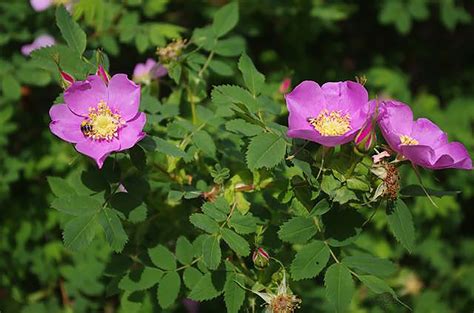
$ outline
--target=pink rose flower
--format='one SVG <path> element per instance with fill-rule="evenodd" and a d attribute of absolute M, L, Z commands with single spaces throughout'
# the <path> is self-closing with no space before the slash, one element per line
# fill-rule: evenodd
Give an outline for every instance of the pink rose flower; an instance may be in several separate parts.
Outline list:
<path fill-rule="evenodd" d="M 431 169 L 440 169 L 451 168 L 464 169 L 468 170 L 472 169 L 472 161 L 466 148 L 460 142 L 448 142 L 448 136 L 439 127 L 429 120 L 425 118 L 420 118 L 414 121 L 412 112 L 409 106 L 401 102 L 388 100 L 390 101 L 383 101 L 380 107 L 380 113 L 378 117 L 378 124 L 385 139 L 392 149 L 413 163 L 420 166 Z"/>
<path fill-rule="evenodd" d="M 30 55 L 33 51 L 41 48 L 54 45 L 56 43 L 54 38 L 52 36 L 45 34 L 46 35 L 41 35 L 39 36 L 30 44 L 23 45 L 21 49 L 22 54 L 26 56 Z"/>
<path fill-rule="evenodd" d="M 84 81 L 76 81 L 64 93 L 64 104 L 53 105 L 49 113 L 51 118 L 50 129 L 53 134 L 66 141 L 74 144 L 77 151 L 94 159 L 100 169 L 109 154 L 116 151 L 121 151 L 131 148 L 146 135 L 143 130 L 146 120 L 146 115 L 138 111 L 140 100 L 140 86 L 129 80 L 125 74 L 116 74 L 110 80 L 108 85 L 97 75 L 91 75 Z"/>
<path fill-rule="evenodd" d="M 74 0 L 30 0 L 30 3 L 34 10 L 38 12 L 43 11 L 47 9 L 51 6 L 55 4 L 63 4 L 68 11 L 71 11 L 73 3 L 71 2 Z"/>
<path fill-rule="evenodd" d="M 304 81 L 294 88 L 293 91 L 285 96 L 289 113 L 288 124 L 289 124 L 288 137 L 306 139 L 328 147 L 332 147 L 350 142 L 371 117 L 373 113 L 373 109 L 369 104 L 367 91 L 362 85 L 351 81 L 341 82 L 328 82 L 321 86 L 313 81 Z"/>
<path fill-rule="evenodd" d="M 133 74 L 133 81 L 140 83 L 150 83 L 151 80 L 159 78 L 164 76 L 168 73 L 166 68 L 161 64 L 150 58 L 146 60 L 146 63 L 139 63 L 135 66 Z"/>

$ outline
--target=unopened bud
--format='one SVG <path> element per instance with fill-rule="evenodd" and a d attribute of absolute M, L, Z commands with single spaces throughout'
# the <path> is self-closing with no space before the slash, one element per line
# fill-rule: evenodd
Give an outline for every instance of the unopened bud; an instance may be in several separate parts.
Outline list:
<path fill-rule="evenodd" d="M 364 154 L 373 149 L 376 144 L 377 139 L 376 136 L 374 124 L 374 121 L 370 120 L 366 124 L 359 132 L 356 136 L 354 140 L 355 146 L 357 151 Z"/>
<path fill-rule="evenodd" d="M 99 64 L 96 74 L 97 75 L 103 80 L 106 85 L 108 85 L 110 78 L 110 76 L 101 64 L 100 66 Z"/>
<path fill-rule="evenodd" d="M 268 266 L 270 257 L 269 255 L 263 248 L 259 247 L 253 253 L 252 259 L 256 268 L 258 269 L 262 269 Z"/>
<path fill-rule="evenodd" d="M 285 78 L 281 83 L 279 87 L 279 93 L 283 94 L 287 93 L 291 86 L 291 79 L 289 78 Z"/>
<path fill-rule="evenodd" d="M 63 89 L 66 89 L 70 87 L 75 81 L 74 77 L 66 72 L 60 70 L 61 82 L 61 86 L 62 84 Z"/>

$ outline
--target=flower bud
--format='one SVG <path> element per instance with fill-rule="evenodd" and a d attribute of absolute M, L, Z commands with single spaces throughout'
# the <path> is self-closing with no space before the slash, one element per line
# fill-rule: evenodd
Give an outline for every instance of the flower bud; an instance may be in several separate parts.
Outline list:
<path fill-rule="evenodd" d="M 62 84 L 63 89 L 66 89 L 70 87 L 75 81 L 74 77 L 71 75 L 64 71 L 60 70 L 61 82 L 61 86 Z"/>
<path fill-rule="evenodd" d="M 96 74 L 97 75 L 103 80 L 106 85 L 108 85 L 110 78 L 110 76 L 101 64 L 100 66 L 99 64 Z"/>
<path fill-rule="evenodd" d="M 366 153 L 374 148 L 374 147 L 376 143 L 376 135 L 375 131 L 374 122 L 373 120 L 369 120 L 365 125 L 359 132 L 356 136 L 354 140 L 355 146 L 357 151 L 361 153 Z"/>
<path fill-rule="evenodd" d="M 281 83 L 279 87 L 279 92 L 280 94 L 284 94 L 288 92 L 288 91 L 291 86 L 291 79 L 289 78 L 285 78 Z"/>
<path fill-rule="evenodd" d="M 252 259 L 256 268 L 261 269 L 265 268 L 269 263 L 269 254 L 262 248 L 260 247 L 256 249 L 253 254 Z"/>

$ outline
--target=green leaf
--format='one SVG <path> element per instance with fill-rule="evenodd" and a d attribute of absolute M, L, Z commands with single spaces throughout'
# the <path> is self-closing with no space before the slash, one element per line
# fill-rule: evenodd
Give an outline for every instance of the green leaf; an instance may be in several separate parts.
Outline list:
<path fill-rule="evenodd" d="M 176 300 L 178 296 L 181 285 L 181 281 L 180 277 L 177 272 L 173 271 L 166 273 L 160 282 L 157 293 L 159 305 L 164 309 L 165 309 L 171 306 Z"/>
<path fill-rule="evenodd" d="M 260 168 L 265 167 L 269 169 L 274 167 L 278 164 L 283 161 L 285 156 L 286 150 L 286 143 L 283 137 L 276 135 L 272 133 L 263 133 L 252 138 L 247 150 L 246 157 L 248 167 L 252 170 Z"/>
<path fill-rule="evenodd" d="M 190 222 L 195 226 L 209 233 L 214 233 L 218 232 L 219 228 L 219 226 L 215 220 L 214 220 L 210 217 L 204 214 L 200 213 L 195 213 L 190 216 Z"/>
<path fill-rule="evenodd" d="M 216 288 L 213 283 L 211 273 L 208 273 L 201 277 L 201 278 L 195 285 L 188 296 L 191 299 L 197 301 L 204 301 L 212 299 L 216 297 L 221 293 Z"/>
<path fill-rule="evenodd" d="M 397 239 L 410 253 L 414 250 L 415 240 L 415 232 L 413 220 L 411 213 L 404 202 L 399 199 L 394 204 L 393 208 L 387 208 L 387 220 L 391 230 L 394 235 Z"/>
<path fill-rule="evenodd" d="M 334 195 L 333 201 L 342 204 L 344 204 L 350 201 L 351 200 L 357 200 L 357 197 L 355 193 L 347 188 L 346 186 L 343 186 L 337 190 L 336 191 Z"/>
<path fill-rule="evenodd" d="M 175 157 L 182 157 L 180 158 L 186 157 L 186 153 L 175 145 L 163 139 L 157 137 L 153 137 L 153 139 L 156 144 L 156 148 L 159 152 Z"/>
<path fill-rule="evenodd" d="M 55 199 L 51 205 L 54 209 L 71 215 L 78 216 L 91 215 L 97 213 L 102 207 L 102 203 L 95 199 L 88 196 L 71 195 Z"/>
<path fill-rule="evenodd" d="M 160 280 L 164 272 L 156 268 L 150 267 L 145 267 L 140 269 L 130 272 L 121 279 L 118 285 L 119 288 L 123 290 L 132 292 L 141 290 L 145 290 L 150 288 L 159 283 Z"/>
<path fill-rule="evenodd" d="M 259 72 L 254 65 L 252 61 L 247 54 L 243 53 L 239 60 L 238 67 L 242 73 L 246 87 L 248 88 L 255 98 L 259 94 L 264 84 L 265 79 L 264 75 Z"/>
<path fill-rule="evenodd" d="M 335 308 L 335 312 L 340 313 L 347 312 L 351 302 L 355 289 L 353 280 L 351 274 L 347 268 L 343 265 L 339 263 L 334 263 L 336 264 L 331 265 L 326 272 L 325 277 L 326 294 L 329 301 L 333 304 Z"/>
<path fill-rule="evenodd" d="M 99 222 L 102 226 L 108 242 L 111 248 L 116 252 L 121 252 L 128 240 L 128 236 L 124 229 L 120 220 L 115 211 L 108 208 L 105 208 L 100 211 L 99 216 Z"/>
<path fill-rule="evenodd" d="M 214 50 L 216 54 L 223 56 L 229 57 L 241 55 L 242 51 L 244 51 L 245 47 L 245 40 L 241 37 L 239 37 L 235 36 L 237 37 L 232 37 L 225 39 L 219 40 L 216 45 Z"/>
<path fill-rule="evenodd" d="M 341 186 L 341 182 L 334 177 L 333 175 L 329 174 L 325 174 L 322 178 L 321 186 L 321 190 L 330 196 L 331 198 L 335 196 L 336 192 Z"/>
<path fill-rule="evenodd" d="M 263 131 L 262 127 L 249 123 L 242 119 L 235 119 L 226 123 L 226 129 L 231 132 L 238 133 L 236 134 L 240 133 L 246 136 L 254 136 L 262 133 Z"/>
<path fill-rule="evenodd" d="M 217 37 L 220 37 L 224 35 L 234 28 L 237 24 L 239 19 L 239 11 L 238 2 L 236 1 L 228 4 L 219 9 L 215 14 L 213 19 L 212 28 Z"/>
<path fill-rule="evenodd" d="M 215 158 L 216 154 L 216 147 L 214 141 L 210 135 L 205 131 L 201 130 L 197 132 L 196 132 L 193 137 L 193 144 L 204 153 L 204 154 L 213 158 Z"/>
<path fill-rule="evenodd" d="M 203 242 L 202 249 L 203 257 L 204 261 L 209 269 L 216 270 L 219 265 L 221 261 L 221 256 L 220 239 L 216 236 L 208 236 Z"/>
<path fill-rule="evenodd" d="M 314 222 L 312 218 L 307 217 L 297 216 L 284 223 L 280 228 L 278 232 L 279 238 L 283 241 L 297 244 L 297 243 L 301 244 L 305 243 L 315 235 L 318 231 Z"/>
<path fill-rule="evenodd" d="M 184 270 L 183 277 L 184 284 L 190 289 L 193 289 L 195 285 L 199 282 L 203 275 L 200 271 L 193 267 L 189 267 Z"/>
<path fill-rule="evenodd" d="M 379 278 L 375 276 L 369 275 L 359 275 L 358 277 L 362 283 L 367 286 L 370 290 L 377 294 L 388 293 L 390 293 L 394 298 L 398 298 L 397 297 L 394 291 L 386 282 Z"/>
<path fill-rule="evenodd" d="M 329 259 L 330 253 L 329 248 L 321 241 L 314 241 L 301 248 L 296 255 L 291 265 L 291 275 L 294 280 L 298 280 L 310 278 L 315 277 L 326 265 Z"/>
<path fill-rule="evenodd" d="M 461 191 L 450 191 L 436 190 L 429 188 L 425 188 L 425 192 L 422 186 L 418 185 L 409 185 L 405 187 L 404 187 L 400 190 L 400 194 L 404 196 L 417 197 L 426 197 L 426 193 L 427 193 L 431 196 L 439 197 L 440 198 L 444 196 L 455 196 L 461 193 Z"/>
<path fill-rule="evenodd" d="M 90 244 L 94 237 L 95 237 L 96 229 L 98 225 L 97 220 L 97 214 L 89 215 L 76 217 L 70 220 L 64 227 L 63 236 L 65 247 L 74 250 L 79 250 Z"/>
<path fill-rule="evenodd" d="M 221 86 L 214 87 L 212 91 L 212 100 L 215 105 L 220 106 L 227 106 L 231 104 L 241 104 L 250 112 L 256 112 L 259 108 L 259 104 L 255 98 L 250 94 L 250 92 L 239 86 L 229 85 L 219 85 Z"/>
<path fill-rule="evenodd" d="M 229 221 L 229 226 L 231 226 L 237 233 L 242 234 L 247 234 L 255 232 L 257 227 L 257 223 L 258 219 L 249 214 L 243 215 L 238 212 L 235 212 L 231 217 Z"/>
<path fill-rule="evenodd" d="M 69 184 L 66 180 L 62 178 L 49 176 L 47 179 L 49 185 L 54 195 L 58 197 L 70 196 L 75 194 L 75 191 Z"/>
<path fill-rule="evenodd" d="M 357 254 L 359 255 L 349 256 L 345 257 L 341 262 L 350 268 L 355 269 L 371 274 L 384 277 L 392 275 L 396 270 L 396 266 L 390 261 L 386 259 L 382 259 L 368 254 Z"/>
<path fill-rule="evenodd" d="M 177 239 L 176 246 L 176 250 L 175 252 L 177 260 L 184 265 L 190 264 L 192 262 L 193 258 L 193 249 L 192 245 L 186 237 L 182 236 L 181 236 Z"/>
<path fill-rule="evenodd" d="M 313 208 L 310 213 L 310 216 L 320 216 L 328 212 L 331 208 L 331 206 L 327 199 L 323 199 L 317 203 Z"/>
<path fill-rule="evenodd" d="M 238 313 L 245 300 L 245 291 L 240 285 L 245 285 L 244 277 L 235 272 L 233 265 L 226 261 L 226 266 L 227 272 L 226 281 L 224 287 L 224 299 L 228 313 Z"/>
<path fill-rule="evenodd" d="M 56 10 L 56 23 L 60 30 L 63 37 L 66 41 L 69 47 L 74 50 L 80 55 L 82 55 L 86 48 L 86 35 L 84 31 L 80 27 L 72 18 L 65 8 L 62 6 L 58 6 Z"/>
<path fill-rule="evenodd" d="M 3 78 L 2 81 L 2 85 L 3 95 L 4 95 L 6 99 L 16 100 L 20 98 L 21 96 L 21 88 L 20 84 L 17 79 L 10 74 L 6 74 Z"/>
<path fill-rule="evenodd" d="M 232 250 L 235 251 L 238 255 L 243 256 L 248 256 L 250 252 L 250 249 L 249 245 L 245 239 L 231 230 L 227 228 L 223 228 L 225 229 L 222 229 L 222 237 Z"/>
<path fill-rule="evenodd" d="M 230 66 L 226 63 L 220 60 L 213 59 L 209 64 L 209 68 L 214 72 L 219 75 L 224 76 L 229 76 L 233 75 L 234 72 L 231 66 Z"/>
<path fill-rule="evenodd" d="M 366 182 L 359 178 L 350 178 L 346 180 L 347 185 L 347 189 L 348 188 L 352 190 L 369 191 L 370 189 L 370 185 Z"/>
<path fill-rule="evenodd" d="M 202 207 L 202 211 L 208 216 L 212 218 L 218 222 L 222 222 L 226 220 L 227 216 L 227 214 L 218 209 L 215 204 L 210 202 L 205 202 Z"/>
<path fill-rule="evenodd" d="M 148 249 L 148 254 L 153 263 L 154 264 L 158 267 L 163 269 L 172 271 L 176 270 L 176 261 L 174 256 L 167 248 L 162 245 L 161 245 L 156 246 L 156 247 Z"/>

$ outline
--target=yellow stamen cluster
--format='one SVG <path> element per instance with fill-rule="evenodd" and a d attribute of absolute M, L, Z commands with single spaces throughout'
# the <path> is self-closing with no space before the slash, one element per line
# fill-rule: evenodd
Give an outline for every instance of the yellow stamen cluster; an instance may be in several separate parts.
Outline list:
<path fill-rule="evenodd" d="M 322 110 L 319 115 L 315 118 L 309 118 L 308 121 L 322 136 L 339 136 L 344 134 L 351 130 L 350 119 L 350 114 L 343 114 L 339 111 L 334 111 L 330 112 L 327 110 Z"/>
<path fill-rule="evenodd" d="M 401 135 L 400 138 L 401 144 L 404 145 L 417 145 L 420 143 L 417 140 L 407 135 Z"/>
<path fill-rule="evenodd" d="M 292 313 L 297 309 L 300 307 L 301 300 L 297 297 L 294 295 L 285 294 L 281 294 L 273 298 L 270 304 L 271 310 L 272 313 Z"/>
<path fill-rule="evenodd" d="M 118 136 L 118 132 L 119 128 L 125 125 L 125 121 L 121 117 L 119 114 L 113 112 L 106 103 L 105 101 L 100 101 L 97 105 L 97 107 L 89 107 L 89 113 L 88 118 L 84 121 L 81 127 L 83 130 L 83 134 L 95 140 L 107 140 L 109 141 Z M 85 128 L 88 131 L 84 131 Z"/>

